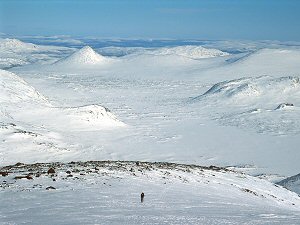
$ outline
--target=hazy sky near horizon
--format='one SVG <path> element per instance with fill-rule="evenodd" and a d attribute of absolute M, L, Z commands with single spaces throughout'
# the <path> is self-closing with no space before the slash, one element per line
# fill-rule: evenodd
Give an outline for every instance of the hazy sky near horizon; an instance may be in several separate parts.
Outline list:
<path fill-rule="evenodd" d="M 300 1 L 296 0 L 196 0 L 135 0 L 53 0 L 0 0 L 0 32 L 12 35 L 63 35 L 126 38 L 164 38 L 187 39 L 233 39 L 264 40 L 300 41 Z"/>

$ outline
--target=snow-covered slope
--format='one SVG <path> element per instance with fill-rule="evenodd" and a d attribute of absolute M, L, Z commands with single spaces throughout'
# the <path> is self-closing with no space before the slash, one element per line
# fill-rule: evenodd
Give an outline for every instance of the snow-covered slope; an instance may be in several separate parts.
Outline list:
<path fill-rule="evenodd" d="M 292 176 L 285 179 L 277 183 L 278 184 L 288 189 L 289 190 L 290 190 L 299 194 L 300 197 L 300 174 L 298 174 L 293 176 Z"/>
<path fill-rule="evenodd" d="M 202 95 L 193 99 L 192 102 L 204 104 L 208 108 L 214 108 L 214 118 L 223 124 L 237 126 L 244 129 L 250 128 L 262 133 L 269 133 L 278 135 L 295 134 L 300 133 L 300 124 L 298 119 L 300 115 L 300 82 L 299 77 L 281 77 L 277 78 L 268 76 L 257 77 L 243 78 L 221 82 L 214 85 Z"/>
<path fill-rule="evenodd" d="M 42 158 L 44 160 L 48 160 L 52 158 L 60 158 L 61 154 L 65 156 L 69 155 L 74 148 L 74 144 L 68 144 L 67 141 L 62 139 L 62 133 L 66 132 L 68 134 L 71 132 L 82 131 L 109 130 L 119 127 L 123 127 L 125 124 L 121 122 L 106 108 L 99 105 L 89 105 L 82 107 L 74 107 L 70 108 L 60 107 L 55 107 L 40 93 L 21 78 L 15 74 L 0 69 L 0 137 L 1 143 L 0 160 L 0 164 L 8 164 L 20 159 L 38 161 Z"/>
<path fill-rule="evenodd" d="M 65 108 L 54 107 L 48 102 L 46 98 L 37 91 L 31 86 L 18 76 L 10 72 L 0 70 L 0 99 L 2 111 L 11 111 L 12 114 L 16 114 L 16 117 L 22 118 L 22 114 L 13 111 L 17 108 L 23 108 L 23 115 L 35 114 L 37 116 L 34 120 L 38 119 L 38 114 L 46 113 L 49 117 L 48 121 L 59 121 L 63 124 L 56 124 L 64 126 L 64 122 L 72 127 L 82 125 L 92 128 L 99 127 L 111 127 L 124 124 L 117 120 L 117 118 L 106 108 L 99 105 L 89 105 L 81 107 Z M 41 119 L 45 119 L 46 117 L 42 115 Z"/>
<path fill-rule="evenodd" d="M 247 67 L 251 67 L 253 69 L 263 68 L 267 69 L 274 70 L 274 68 L 278 68 L 281 64 L 284 68 L 295 65 L 298 61 L 300 57 L 300 53 L 299 49 L 273 49 L 265 48 L 256 51 L 234 62 L 235 66 L 243 66 L 245 70 Z M 253 67 L 255 64 L 258 68 Z M 257 63 L 259 62 L 264 62 L 262 63 Z"/>
<path fill-rule="evenodd" d="M 10 166 L 0 168 L 2 175 L 0 179 L 0 195 L 2 204 L 0 204 L 0 215 L 4 223 L 60 224 L 161 224 L 248 224 L 250 220 L 252 224 L 298 224 L 300 217 L 300 199 L 298 195 L 270 182 L 243 174 L 216 167 L 205 167 L 165 163 L 130 162 L 116 161 L 90 161 L 82 162 L 37 164 L 27 165 L 20 163 Z M 145 195 L 144 200 L 141 204 L 140 195 L 143 191 Z"/>
<path fill-rule="evenodd" d="M 87 46 L 85 46 L 77 51 L 71 55 L 54 63 L 54 65 L 57 65 L 71 67 L 89 66 L 96 65 L 101 65 L 106 63 L 110 60 L 105 57 L 102 56 L 94 51 L 91 47 Z"/>
<path fill-rule="evenodd" d="M 299 75 L 300 67 L 299 60 L 300 62 L 300 50 L 297 48 L 288 48 L 274 49 L 266 48 L 252 52 L 234 55 L 230 58 L 221 66 L 212 68 L 206 71 L 202 75 L 203 79 L 201 80 L 208 82 L 219 82 L 223 80 L 232 79 L 236 79 L 244 77 L 248 77 L 268 75 L 276 77 L 280 77 L 289 75 L 291 76 L 295 76 Z"/>
<path fill-rule="evenodd" d="M 19 103 L 23 103 L 26 101 L 35 102 L 39 102 L 42 104 L 48 103 L 45 97 L 43 96 L 20 77 L 10 72 L 4 71 L 5 70 L 0 70 L 0 102 L 1 104 L 6 103 L 14 104 Z"/>

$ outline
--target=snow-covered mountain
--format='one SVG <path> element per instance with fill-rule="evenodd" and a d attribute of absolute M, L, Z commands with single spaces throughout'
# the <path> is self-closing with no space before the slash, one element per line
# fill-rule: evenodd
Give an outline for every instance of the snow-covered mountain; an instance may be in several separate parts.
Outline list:
<path fill-rule="evenodd" d="M 91 47 L 87 46 L 84 47 L 78 50 L 71 55 L 56 62 L 53 64 L 56 65 L 71 67 L 74 66 L 78 67 L 83 66 L 101 65 L 106 63 L 110 60 L 106 58 L 95 52 Z"/>
<path fill-rule="evenodd" d="M 38 46 L 31 43 L 26 43 L 21 41 L 17 39 L 11 39 L 7 38 L 5 39 L 0 39 L 0 49 L 3 51 L 21 52 L 25 51 L 29 51 L 29 52 L 33 51 L 37 51 L 39 48 Z"/>

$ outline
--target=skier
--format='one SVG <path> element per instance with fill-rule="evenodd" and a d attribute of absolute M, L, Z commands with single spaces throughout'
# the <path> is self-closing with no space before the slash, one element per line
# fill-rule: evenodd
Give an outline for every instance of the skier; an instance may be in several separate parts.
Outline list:
<path fill-rule="evenodd" d="M 143 203 L 144 199 L 144 193 L 142 191 L 141 196 L 141 203 Z"/>

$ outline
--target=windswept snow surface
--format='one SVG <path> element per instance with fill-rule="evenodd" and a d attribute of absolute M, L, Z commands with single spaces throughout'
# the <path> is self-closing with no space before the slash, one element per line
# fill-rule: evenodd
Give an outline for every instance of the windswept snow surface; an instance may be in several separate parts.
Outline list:
<path fill-rule="evenodd" d="M 225 169 L 214 167 L 204 167 L 164 163 L 91 161 L 93 162 L 81 162 L 41 164 L 11 166 L 2 168 L 0 170 L 8 172 L 7 176 L 0 178 L 0 193 L 1 199 L 0 216 L 2 224 L 17 224 L 21 223 L 32 224 L 142 224 L 254 224 L 298 224 L 300 217 L 300 197 L 296 194 L 267 181 Z M 144 203 L 141 203 L 140 197 L 141 192 L 145 193 Z M 53 174 L 46 174 L 49 168 L 55 169 Z"/>

